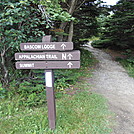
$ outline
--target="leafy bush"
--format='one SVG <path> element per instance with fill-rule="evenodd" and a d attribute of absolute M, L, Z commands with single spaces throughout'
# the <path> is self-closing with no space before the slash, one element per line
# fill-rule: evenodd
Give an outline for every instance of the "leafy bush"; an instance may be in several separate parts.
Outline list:
<path fill-rule="evenodd" d="M 124 53 L 124 55 L 128 56 L 127 57 L 126 61 L 129 63 L 134 65 L 134 57 L 133 50 L 129 49 L 127 49 Z"/>
<path fill-rule="evenodd" d="M 120 62 L 127 71 L 130 76 L 133 77 L 134 77 L 134 57 L 130 56 L 132 57 L 125 58 L 127 59 L 120 59 L 122 58 L 115 59 Z"/>
<path fill-rule="evenodd" d="M 38 71 L 33 70 L 32 72 L 34 72 L 34 79 L 27 79 L 24 81 L 14 81 L 11 83 L 10 83 L 8 95 L 7 93 L 3 94 L 6 95 L 10 98 L 14 97 L 14 95 L 16 95 L 20 97 L 19 105 L 34 106 L 41 105 L 45 103 L 46 101 L 46 92 L 44 84 L 44 77 L 42 77 L 43 73 L 44 72 L 40 70 Z M 85 69 L 86 68 L 90 67 L 94 64 L 95 60 L 89 51 L 81 49 L 81 67 L 80 69 L 58 70 L 54 70 L 55 82 L 55 91 L 56 91 L 58 95 L 55 96 L 60 97 L 61 97 L 61 93 L 58 92 L 60 92 L 64 93 L 65 89 L 70 87 L 78 82 L 80 77 L 82 77 L 88 75 L 84 73 Z M 2 91 L 3 93 L 3 88 L 0 92 Z M 38 79 L 35 79 L 36 78 Z"/>
<path fill-rule="evenodd" d="M 0 82 L 2 83 L 3 87 L 8 87 L 9 85 L 8 84 L 12 81 L 20 78 L 19 74 L 23 74 L 24 70 L 18 70 L 20 71 L 15 70 L 15 65 L 14 67 L 15 62 L 14 57 L 14 53 L 20 51 L 19 49 L 20 43 L 31 42 L 40 42 L 43 35 L 48 34 L 50 34 L 50 27 L 52 28 L 54 24 L 52 23 L 55 22 L 55 24 L 58 20 L 58 25 L 59 27 L 59 22 L 64 21 L 69 21 L 74 20 L 74 18 L 60 6 L 59 1 L 55 0 L 48 1 L 28 0 L 10 0 L 6 1 L 2 0 L 0 4 L 0 26 L 1 30 L 0 35 L 0 50 L 1 54 L 0 61 Z M 26 70 L 27 74 L 28 75 L 30 71 Z M 38 7 L 42 5 L 44 5 L 40 8 Z M 18 72 L 20 73 L 15 73 Z"/>
<path fill-rule="evenodd" d="M 134 62 L 132 61 L 131 63 L 128 59 L 126 60 L 122 60 L 120 61 L 123 66 L 125 67 L 129 75 L 129 76 L 134 77 Z M 133 63 L 132 64 L 132 62 L 133 62 Z"/>
<path fill-rule="evenodd" d="M 43 37 L 44 32 L 42 28 L 43 27 L 46 25 L 46 21 L 42 19 L 41 14 L 39 10 L 37 10 L 38 6 L 30 0 L 31 1 L 20 2 L 22 1 L 10 2 L 4 2 L 0 3 L 0 10 L 1 8 L 0 17 L 0 25 L 1 29 L 0 36 L 0 50 L 1 54 L 0 61 L 0 80 L 3 85 L 8 87 L 10 82 L 17 78 L 20 78 L 19 74 L 20 74 L 25 71 L 20 71 L 17 73 L 15 73 L 19 71 L 15 70 L 14 63 L 14 53 L 18 51 L 19 51 L 19 49 L 20 43 L 25 42 L 32 42 L 41 40 L 42 35 Z"/>
<path fill-rule="evenodd" d="M 21 103 L 28 106 L 34 106 L 39 105 L 46 101 L 46 99 L 45 94 L 46 94 L 44 89 L 44 85 L 38 84 L 35 86 L 33 86 L 30 82 L 24 81 L 24 82 L 20 84 L 18 89 L 17 92 L 21 97 L 23 101 L 21 102 L 19 103 Z"/>
<path fill-rule="evenodd" d="M 11 99 L 12 98 L 15 96 L 19 96 L 19 100 L 18 105 L 31 106 L 35 106 L 40 105 L 46 102 L 46 92 L 44 88 L 44 85 L 42 84 L 37 84 L 35 85 L 27 81 L 24 81 L 17 86 L 16 85 L 15 81 L 11 83 L 10 84 L 8 92 L 6 92 L 5 96 Z"/>
<path fill-rule="evenodd" d="M 7 90 L 2 87 L 2 84 L 0 84 L 0 99 L 5 98 L 7 95 Z"/>
<path fill-rule="evenodd" d="M 81 50 L 81 60 L 80 58 L 81 64 L 81 68 L 86 67 L 91 67 L 96 61 L 96 60 L 93 56 L 88 50 L 82 49 Z"/>
<path fill-rule="evenodd" d="M 94 47 L 99 48 L 105 48 L 109 47 L 112 43 L 110 39 L 106 39 L 102 40 L 97 40 L 93 41 L 91 45 Z"/>
<path fill-rule="evenodd" d="M 56 82 L 54 83 L 55 85 L 56 90 L 57 88 L 57 91 L 64 91 L 65 88 L 69 87 L 69 83 L 67 83 L 67 78 L 63 77 L 59 79 L 57 78 Z"/>
<path fill-rule="evenodd" d="M 103 27 L 101 31 L 101 37 L 103 43 L 103 41 L 103 39 L 109 39 L 114 43 L 110 44 L 113 47 L 121 48 L 123 49 L 130 48 L 134 48 L 133 41 L 134 43 L 134 27 L 133 29 L 134 23 L 133 19 L 134 21 L 133 15 L 134 17 L 134 11 L 133 13 L 134 7 L 133 0 L 119 0 L 116 5 L 112 6 L 111 7 L 111 11 L 114 13 L 110 15 L 103 21 L 101 22 Z M 103 44 L 102 42 L 102 46 Z M 105 41 L 104 42 L 105 44 Z"/>

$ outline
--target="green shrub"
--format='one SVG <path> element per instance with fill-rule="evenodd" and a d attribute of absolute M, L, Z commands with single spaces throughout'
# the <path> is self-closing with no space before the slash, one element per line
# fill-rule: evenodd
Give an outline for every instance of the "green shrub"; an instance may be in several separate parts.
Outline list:
<path fill-rule="evenodd" d="M 22 99 L 21 98 L 20 104 L 22 104 L 28 106 L 34 106 L 42 104 L 46 101 L 46 93 L 44 87 L 44 85 L 42 84 L 38 84 L 34 86 L 29 82 L 28 81 L 24 81 L 24 82 L 20 84 L 18 89 L 16 90 L 17 94 L 18 94 L 20 95 Z"/>
<path fill-rule="evenodd" d="M 129 76 L 134 77 L 134 58 L 132 57 L 127 58 L 129 59 L 120 59 L 122 58 L 115 59 L 120 62 L 127 71 L 129 75 Z"/>
<path fill-rule="evenodd" d="M 0 84 L 0 99 L 2 99 L 6 97 L 7 95 L 7 90 L 2 87 L 2 84 Z"/>
<path fill-rule="evenodd" d="M 111 40 L 107 39 L 103 39 L 105 40 L 96 40 L 92 42 L 92 46 L 98 48 L 105 48 L 109 47 L 112 43 Z"/>
<path fill-rule="evenodd" d="M 32 70 L 31 73 L 32 71 L 31 79 L 30 77 L 22 81 L 15 81 L 15 80 L 11 82 L 9 88 L 8 97 L 11 98 L 15 96 L 13 95 L 18 95 L 20 98 L 19 105 L 34 106 L 41 105 L 45 103 L 46 101 L 46 94 L 44 78 L 44 71 L 40 70 Z M 65 89 L 70 88 L 70 86 L 74 85 L 79 81 L 80 77 L 88 76 L 87 75 L 87 73 L 85 73 L 85 69 L 90 67 L 94 64 L 95 60 L 91 54 L 88 50 L 81 49 L 81 68 L 79 69 L 72 69 L 66 70 L 68 69 L 62 70 L 54 70 L 55 84 L 54 82 L 56 94 L 57 97 L 61 97 L 61 93 L 64 93 Z M 0 92 L 4 92 L 6 90 L 2 89 Z M 5 94 L 6 96 L 6 93 Z"/>

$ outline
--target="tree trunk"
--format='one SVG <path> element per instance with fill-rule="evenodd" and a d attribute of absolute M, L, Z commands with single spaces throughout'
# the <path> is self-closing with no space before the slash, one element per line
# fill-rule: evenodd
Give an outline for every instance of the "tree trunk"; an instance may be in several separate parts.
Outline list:
<path fill-rule="evenodd" d="M 73 34 L 73 23 L 74 25 L 73 21 L 71 21 L 69 29 L 68 42 L 72 42 Z"/>
<path fill-rule="evenodd" d="M 3 70 L 4 75 L 3 78 L 3 84 L 2 82 L 3 86 L 4 86 L 8 85 L 8 81 L 9 83 L 8 78 L 8 70 L 5 64 L 5 51 L 4 49 L 2 53 L 1 51 L 1 63 Z"/>
<path fill-rule="evenodd" d="M 72 2 L 70 4 L 69 14 L 72 15 L 75 9 L 77 2 L 77 0 L 72 0 Z"/>
<path fill-rule="evenodd" d="M 65 30 L 65 28 L 68 22 L 62 22 L 60 25 L 60 29 Z M 61 42 L 63 41 L 63 35 L 59 35 L 58 37 L 58 41 Z"/>
<path fill-rule="evenodd" d="M 77 0 L 73 0 L 69 3 L 70 7 L 70 8 L 68 12 L 71 16 L 72 15 L 75 9 L 77 2 Z M 60 30 L 61 29 L 65 31 L 66 25 L 67 27 L 68 22 L 62 22 L 60 26 Z M 63 37 L 65 36 L 61 35 L 58 37 L 58 41 L 63 41 Z M 70 25 L 71 27 L 72 23 L 72 21 Z M 70 32 L 70 27 L 69 29 L 69 34 Z M 73 37 L 72 34 L 71 36 Z M 70 38 L 69 36 L 68 38 Z M 73 28 L 73 27 L 72 26 L 72 28 Z M 70 37 L 70 34 L 69 35 Z"/>

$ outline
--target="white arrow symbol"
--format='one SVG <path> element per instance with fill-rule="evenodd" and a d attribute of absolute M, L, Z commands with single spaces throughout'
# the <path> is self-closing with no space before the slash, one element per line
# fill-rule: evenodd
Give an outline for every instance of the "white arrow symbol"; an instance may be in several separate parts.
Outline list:
<path fill-rule="evenodd" d="M 71 68 L 73 64 L 70 62 L 66 65 L 70 66 L 68 67 Z"/>
<path fill-rule="evenodd" d="M 69 59 L 70 61 L 72 59 L 73 55 L 69 53 L 67 56 Z"/>
<path fill-rule="evenodd" d="M 64 43 L 60 46 L 64 49 L 65 49 L 66 45 Z"/>

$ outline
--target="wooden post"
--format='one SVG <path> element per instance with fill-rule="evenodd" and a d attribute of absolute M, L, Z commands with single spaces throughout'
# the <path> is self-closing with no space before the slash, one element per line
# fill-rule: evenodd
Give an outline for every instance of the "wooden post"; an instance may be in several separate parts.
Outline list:
<path fill-rule="evenodd" d="M 53 70 L 45 70 L 45 74 L 46 88 L 47 103 L 48 109 L 48 115 L 49 125 L 50 129 L 54 130 L 55 129 L 56 119 L 56 111 L 55 102 L 54 87 L 54 77 Z M 51 36 L 44 36 L 42 40 L 42 42 L 50 42 L 51 38 Z"/>

